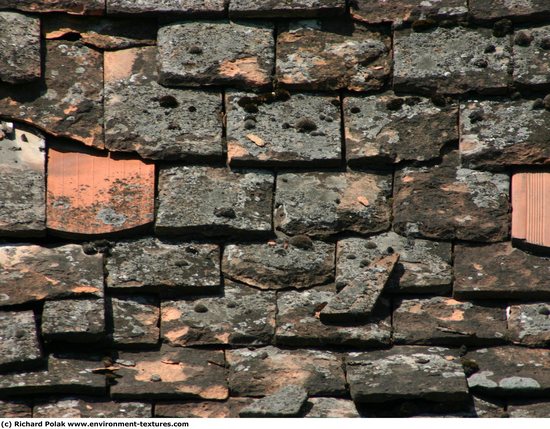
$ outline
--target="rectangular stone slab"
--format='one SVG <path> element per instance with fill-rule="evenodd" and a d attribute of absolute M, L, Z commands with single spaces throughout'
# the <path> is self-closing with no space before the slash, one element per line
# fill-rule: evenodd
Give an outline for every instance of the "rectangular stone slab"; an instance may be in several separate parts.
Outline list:
<path fill-rule="evenodd" d="M 42 352 L 38 341 L 37 328 L 35 318 L 33 311 L 0 311 L 0 371 L 19 370 L 26 369 L 39 366 L 42 360 Z"/>
<path fill-rule="evenodd" d="M 95 400 L 75 398 L 68 398 L 45 402 L 40 402 L 33 407 L 33 417 L 36 418 L 131 418 L 150 418 L 152 415 L 152 405 L 150 404 L 135 402 L 116 402 L 100 400 Z"/>
<path fill-rule="evenodd" d="M 523 304 L 511 305 L 508 309 L 508 337 L 513 343 L 530 347 L 546 347 L 550 346 L 550 305 L 546 303 L 534 303 L 532 304 Z"/>
<path fill-rule="evenodd" d="M 375 351 L 363 353 L 350 353 L 346 359 L 347 375 L 352 398 L 357 403 L 380 403 L 403 399 L 420 399 L 437 402 L 456 402 L 465 401 L 469 398 L 468 388 L 462 366 L 455 352 L 448 349 L 436 347 L 404 346 L 396 346 L 389 350 Z"/>
<path fill-rule="evenodd" d="M 74 244 L 50 248 L 33 245 L 0 245 L 0 306 L 9 306 L 51 299 L 92 296 L 103 297 L 103 270 L 102 255 L 89 256 L 84 254 L 82 247 Z"/>
<path fill-rule="evenodd" d="M 521 2 L 505 0 L 469 0 L 470 13 L 474 19 L 482 21 L 493 20 L 503 18 L 510 18 L 515 21 L 524 21 L 531 22 L 534 20 L 541 20 L 550 17 L 550 6 L 546 0 L 530 0 L 526 2 Z"/>
<path fill-rule="evenodd" d="M 118 346 L 128 345 L 137 346 L 156 345 L 159 341 L 159 325 L 160 313 L 158 299 L 152 296 L 120 296 L 111 298 L 111 307 L 113 322 L 113 343 Z"/>
<path fill-rule="evenodd" d="M 344 13 L 346 4 L 345 0 L 266 0 L 259 2 L 255 0 L 232 0 L 229 4 L 229 16 L 237 18 L 311 18 L 325 16 L 329 16 L 333 17 Z"/>
<path fill-rule="evenodd" d="M 550 25 L 531 28 L 516 32 L 515 43 L 513 48 L 514 60 L 514 69 L 513 74 L 514 82 L 519 86 L 533 88 L 547 89 L 550 85 Z"/>
<path fill-rule="evenodd" d="M 104 13 L 105 5 L 105 0 L 43 0 L 39 1 L 35 0 L 0 0 L 0 8 L 4 8 L 17 9 L 28 12 L 64 12 L 81 15 L 100 15 Z"/>
<path fill-rule="evenodd" d="M 550 401 L 544 399 L 534 400 L 527 401 L 529 400 L 514 400 L 509 402 L 507 407 L 508 413 L 510 417 L 517 418 L 547 418 L 550 414 Z"/>
<path fill-rule="evenodd" d="M 225 402 L 213 401 L 189 401 L 181 402 L 159 403 L 155 403 L 155 417 L 166 418 L 237 418 L 240 410 L 245 406 L 251 403 L 253 399 L 249 398 L 230 398 Z"/>
<path fill-rule="evenodd" d="M 399 254 L 393 254 L 381 258 L 372 262 L 365 270 L 369 273 L 365 278 L 358 281 L 348 283 L 338 294 L 331 298 L 327 304 L 320 312 L 320 317 L 322 321 L 333 322 L 348 321 L 358 321 L 363 320 L 371 316 L 383 290 L 399 259 Z"/>
<path fill-rule="evenodd" d="M 32 418 L 32 406 L 24 402 L 14 401 L 0 401 L 0 418 Z"/>
<path fill-rule="evenodd" d="M 8 122 L 0 122 L 0 150 L 0 191 L 2 198 L 0 205 L 0 236 L 23 236 L 28 237 L 45 235 L 45 139 L 41 134 L 25 126 Z"/>
<path fill-rule="evenodd" d="M 154 164 L 145 162 L 139 159 L 128 159 L 109 154 L 98 154 L 81 148 L 71 151 L 68 146 L 49 147 L 48 156 L 47 201 L 47 226 L 50 231 L 69 236 L 85 236 L 118 232 L 143 226 L 152 222 L 154 218 L 155 168 Z"/>
<path fill-rule="evenodd" d="M 159 13 L 184 14 L 187 16 L 192 15 L 222 15 L 225 9 L 225 0 L 204 0 L 200 1 L 194 0 L 156 0 L 153 2 L 149 0 L 106 0 L 107 13 L 112 14 L 126 14 Z"/>

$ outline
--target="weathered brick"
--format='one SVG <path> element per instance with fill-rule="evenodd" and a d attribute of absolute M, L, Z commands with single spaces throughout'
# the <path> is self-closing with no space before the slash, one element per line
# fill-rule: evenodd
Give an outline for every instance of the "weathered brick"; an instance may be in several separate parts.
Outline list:
<path fill-rule="evenodd" d="M 516 31 L 515 42 L 513 49 L 514 61 L 514 68 L 513 75 L 514 81 L 517 85 L 532 88 L 546 88 L 550 87 L 550 25 L 525 29 L 521 31 Z"/>
<path fill-rule="evenodd" d="M 80 343 L 87 343 L 99 341 L 105 337 L 105 321 L 104 300 L 76 300 L 46 301 L 42 316 L 42 331 L 45 341 L 49 342 L 58 341 Z"/>
<path fill-rule="evenodd" d="M 289 30 L 281 32 L 277 39 L 276 79 L 279 85 L 297 90 L 329 90 L 346 89 L 358 91 L 381 89 L 389 77 L 391 70 L 391 42 L 389 36 L 368 29 L 360 24 L 345 22 L 341 24 L 337 22 L 314 24 L 298 22 L 289 24 Z"/>
<path fill-rule="evenodd" d="M 394 163 L 405 161 L 429 161 L 440 158 L 443 147 L 458 140 L 457 119 L 457 107 L 452 105 L 442 107 L 434 105 L 429 99 L 418 97 L 396 97 L 391 91 L 382 95 L 355 97 L 345 97 L 344 102 L 346 157 L 349 163 L 365 164 Z"/>
<path fill-rule="evenodd" d="M 306 408 L 306 415 L 303 417 L 312 418 L 356 418 L 360 417 L 355 405 L 353 401 L 345 399 L 331 398 L 324 398 L 320 397 L 318 398 L 309 398 Z"/>
<path fill-rule="evenodd" d="M 229 4 L 229 16 L 232 18 L 309 18 L 325 16 L 333 17 L 344 13 L 346 0 L 270 0 L 259 2 L 252 0 L 232 0 Z"/>
<path fill-rule="evenodd" d="M 225 247 L 222 265 L 222 270 L 225 277 L 262 289 L 280 289 L 293 288 L 300 289 L 331 282 L 334 277 L 334 245 L 325 243 L 321 241 L 310 241 L 304 238 L 304 243 L 296 243 L 296 245 L 284 240 L 271 241 L 265 244 L 243 244 L 229 245 Z"/>
<path fill-rule="evenodd" d="M 462 27 L 446 28 L 441 27 L 430 31 L 417 32 L 407 29 L 394 32 L 394 74 L 393 85 L 396 90 L 424 93 L 435 93 L 460 94 L 472 91 L 483 93 L 504 93 L 511 82 L 511 36 L 494 37 L 489 29 L 470 29 Z M 487 49 L 490 45 L 495 49 Z"/>
<path fill-rule="evenodd" d="M 508 1 L 510 0 L 469 0 L 469 7 L 471 15 L 476 20 L 484 21 L 505 18 L 509 18 L 515 21 L 524 21 L 531 22 L 534 20 L 541 20 L 550 17 L 550 6 L 546 0 Z"/>
<path fill-rule="evenodd" d="M 437 347 L 399 346 L 389 350 L 375 351 L 364 353 L 352 353 L 346 358 L 347 378 L 350 385 L 351 396 L 356 403 L 379 403 L 402 399 L 421 399 L 438 402 L 452 402 L 465 401 L 468 397 L 468 388 L 462 366 L 451 350 Z"/>
<path fill-rule="evenodd" d="M 152 408 L 151 404 L 135 402 L 117 402 L 77 398 L 75 397 L 38 403 L 33 408 L 33 417 L 36 418 L 148 418 L 152 417 Z"/>
<path fill-rule="evenodd" d="M 28 16 L 15 12 L 0 12 L 0 81 L 11 83 L 22 83 L 36 80 L 41 77 L 40 29 L 40 19 Z"/>
<path fill-rule="evenodd" d="M 308 397 L 308 393 L 303 387 L 294 385 L 288 385 L 281 388 L 275 392 L 262 398 L 254 400 L 252 403 L 241 409 L 239 413 L 240 417 L 299 417 L 302 413 Z"/>
<path fill-rule="evenodd" d="M 90 146 L 103 147 L 103 54 L 77 42 L 54 40 L 50 40 L 45 42 L 45 70 L 44 81 L 19 87 L 0 85 L 0 108 L 3 116 L 23 121 L 34 125 L 56 136 L 72 138 Z"/>
<path fill-rule="evenodd" d="M 195 398 L 219 400 L 225 400 L 228 396 L 228 391 L 225 370 L 224 356 L 222 351 L 214 351 L 183 348 L 174 348 L 165 345 L 158 351 L 135 353 L 120 353 L 116 364 L 120 368 L 115 372 L 120 377 L 116 379 L 117 383 L 111 386 L 111 396 L 116 399 L 164 399 Z"/>
<path fill-rule="evenodd" d="M 264 234 L 271 231 L 272 215 L 271 210 L 272 204 L 273 174 L 266 172 L 254 172 L 240 173 L 221 168 L 175 166 L 161 168 L 159 176 L 159 201 L 156 224 L 156 232 L 163 235 L 198 233 L 206 235 L 224 235 L 236 233 Z"/>
<path fill-rule="evenodd" d="M 374 260 L 381 257 L 391 251 L 399 253 L 399 260 L 388 283 L 385 287 L 385 292 L 412 293 L 445 293 L 450 290 L 452 281 L 451 254 L 451 243 L 405 238 L 391 231 L 386 233 L 370 237 L 369 239 L 355 238 L 348 238 L 338 241 L 337 247 L 336 270 L 336 286 L 341 288 L 353 281 L 365 281 L 365 268 Z"/>
<path fill-rule="evenodd" d="M 25 126 L 8 122 L 0 122 L 0 190 L 2 197 L 0 204 L 0 236 L 40 236 L 45 234 L 45 158 L 45 140 L 41 134 Z"/>
<path fill-rule="evenodd" d="M 521 300 L 546 299 L 550 298 L 550 286 L 547 280 L 550 273 L 550 262 L 548 258 L 533 255 L 512 247 L 511 243 L 499 243 L 486 246 L 468 246 L 459 244 L 455 246 L 455 253 L 454 266 L 455 274 L 454 295 L 460 299 L 517 299 Z"/>
<path fill-rule="evenodd" d="M 223 14 L 226 1 L 224 0 L 156 0 L 152 2 L 148 0 L 106 0 L 107 13 L 118 14 L 122 13 L 126 14 L 143 13 L 164 13 L 194 15 L 219 15 Z"/>
<path fill-rule="evenodd" d="M 170 24 L 161 27 L 158 33 L 159 61 L 160 83 L 167 85 L 196 86 L 203 85 L 220 85 L 229 84 L 234 87 L 269 87 L 274 60 L 274 46 L 272 24 L 247 22 L 246 24 L 222 21 L 216 22 L 189 22 Z"/>
<path fill-rule="evenodd" d="M 351 13 L 354 19 L 374 24 L 389 22 L 407 22 L 419 20 L 457 20 L 465 17 L 468 13 L 467 0 L 438 0 L 434 2 L 426 1 L 419 2 L 416 0 L 390 0 L 383 1 L 361 0 L 352 0 L 350 3 L 351 9 Z"/>
<path fill-rule="evenodd" d="M 0 311 L 0 371 L 13 370 L 20 370 L 37 366 L 41 363 L 42 355 L 38 341 L 35 317 L 33 311 Z"/>
<path fill-rule="evenodd" d="M 526 304 L 512 305 L 509 307 L 508 330 L 509 339 L 514 343 L 533 347 L 548 347 L 550 344 L 550 305 L 543 303 L 538 303 L 534 304 Z"/>
<path fill-rule="evenodd" d="M 510 417 L 515 418 L 548 418 L 550 415 L 550 401 L 542 399 L 540 400 L 532 400 L 528 401 L 524 400 L 522 401 L 516 400 L 508 402 L 507 410 Z"/>
<path fill-rule="evenodd" d="M 239 396 L 262 396 L 271 394 L 287 384 L 299 384 L 306 388 L 310 396 L 342 396 L 346 392 L 344 374 L 340 357 L 335 353 L 323 351 L 303 350 L 282 350 L 271 346 L 253 350 L 245 349 L 236 349 L 227 351 L 226 356 L 229 366 L 229 384 L 232 394 Z"/>
<path fill-rule="evenodd" d="M 0 0 L 0 9 L 7 8 L 20 10 L 30 12 L 67 12 L 72 14 L 85 15 L 98 15 L 103 14 L 105 5 L 105 0 L 44 0 L 40 1 L 34 0 Z"/>
<path fill-rule="evenodd" d="M 449 345 L 485 345 L 503 342 L 505 337 L 507 328 L 505 308 L 501 305 L 482 305 L 469 302 L 461 302 L 447 297 L 436 297 L 428 299 L 401 299 L 396 302 L 396 308 L 393 314 L 394 339 L 397 344 L 426 344 Z"/>
<path fill-rule="evenodd" d="M 249 398 L 230 398 L 225 402 L 215 401 L 188 401 L 182 402 L 160 403 L 155 403 L 155 417 L 170 418 L 237 418 L 240 410 L 245 406 L 251 403 L 253 399 Z"/>
<path fill-rule="evenodd" d="M 320 319 L 319 313 L 323 308 L 335 295 L 334 287 L 327 286 L 319 288 L 314 288 L 303 291 L 293 291 L 278 293 L 277 306 L 278 310 L 277 317 L 276 344 L 281 345 L 301 347 L 308 346 L 318 347 L 323 346 L 344 346 L 361 347 L 384 346 L 390 344 L 391 336 L 391 323 L 389 303 L 382 298 L 380 304 L 371 318 L 363 322 L 357 320 L 351 325 L 341 326 L 323 323 Z"/>
<path fill-rule="evenodd" d="M 277 176 L 275 222 L 276 229 L 288 234 L 327 235 L 345 231 L 351 231 L 363 233 L 370 233 L 383 231 L 389 227 L 391 210 L 388 201 L 390 194 L 392 180 L 391 175 L 360 172 L 336 173 L 285 173 Z"/>
<path fill-rule="evenodd" d="M 0 401 L 0 418 L 32 418 L 32 407 L 28 404 L 24 402 L 14 401 Z"/>
<path fill-rule="evenodd" d="M 111 297 L 111 304 L 113 323 L 113 343 L 118 346 L 131 345 L 138 345 L 142 346 L 149 345 L 156 345 L 159 341 L 159 325 L 160 313 L 158 299 L 148 296 L 126 296 L 122 297 Z"/>
<path fill-rule="evenodd" d="M 107 272 L 106 283 L 109 288 L 131 290 L 136 289 L 154 292 L 159 292 L 163 295 L 216 290 L 220 287 L 220 251 L 217 245 L 194 243 L 184 243 L 152 238 L 146 238 L 137 240 L 117 242 L 111 250 L 111 255 L 107 258 L 106 267 Z"/>
<path fill-rule="evenodd" d="M 220 93 L 192 90 L 186 90 L 166 88 L 157 83 L 156 54 L 158 50 L 154 47 L 144 47 L 105 53 L 105 145 L 109 150 L 129 152 L 136 151 L 144 158 L 161 159 L 191 159 L 203 157 L 222 158 L 222 129 L 221 116 L 222 98 Z"/>
<path fill-rule="evenodd" d="M 248 286 L 226 281 L 223 296 L 219 296 L 175 301 L 162 301 L 161 316 L 162 337 L 165 342 L 174 346 L 233 345 L 264 345 L 270 343 L 275 327 L 276 301 L 274 292 L 260 291 Z"/>
<path fill-rule="evenodd" d="M 297 94 L 290 96 L 288 92 L 279 90 L 275 92 L 258 95 L 241 92 L 229 92 L 226 96 L 228 161 L 233 166 L 295 166 L 299 165 L 338 166 L 341 162 L 340 119 L 339 101 L 337 97 L 314 94 Z"/>
<path fill-rule="evenodd" d="M 550 158 L 550 150 L 548 146 L 548 136 L 547 131 L 550 124 L 550 112 L 543 109 L 537 110 L 532 109 L 533 101 L 475 101 L 461 105 L 460 120 L 460 149 L 462 166 L 471 168 L 488 169 L 501 168 L 505 166 L 531 164 L 546 164 Z"/>
<path fill-rule="evenodd" d="M 98 255 L 89 256 L 84 254 L 81 246 L 71 244 L 63 246 L 48 248 L 32 245 L 0 245 L 0 265 L 2 269 L 0 273 L 0 306 L 8 306 L 50 299 L 90 296 L 103 297 L 103 270 L 102 257 Z"/>
<path fill-rule="evenodd" d="M 465 357 L 468 365 L 477 371 L 468 376 L 468 384 L 471 392 L 496 396 L 519 397 L 528 396 L 546 396 L 550 391 L 550 373 L 547 367 L 550 357 L 550 349 L 531 349 L 522 347 L 504 346 L 486 349 L 480 349 L 467 353 Z"/>
<path fill-rule="evenodd" d="M 505 174 L 495 174 L 460 167 L 458 152 L 454 151 L 445 156 L 441 164 L 431 168 L 405 168 L 396 174 L 393 211 L 394 215 L 394 228 L 396 232 L 408 236 L 447 240 L 454 239 L 477 241 L 497 241 L 505 239 L 509 236 L 509 176 Z"/>

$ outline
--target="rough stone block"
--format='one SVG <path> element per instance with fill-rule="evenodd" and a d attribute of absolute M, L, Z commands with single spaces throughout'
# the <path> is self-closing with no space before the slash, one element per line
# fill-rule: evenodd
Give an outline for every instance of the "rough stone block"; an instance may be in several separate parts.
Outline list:
<path fill-rule="evenodd" d="M 256 400 L 249 405 L 241 409 L 239 413 L 240 417 L 299 417 L 303 410 L 308 397 L 308 393 L 303 387 L 294 385 L 286 385 L 272 394 Z"/>
<path fill-rule="evenodd" d="M 113 324 L 113 343 L 118 346 L 130 345 L 135 346 L 156 345 L 159 341 L 159 326 L 160 312 L 157 298 L 142 296 L 125 296 L 123 297 L 113 297 L 111 300 Z"/>
<path fill-rule="evenodd" d="M 253 399 L 249 398 L 229 398 L 226 402 L 212 401 L 192 401 L 164 403 L 155 403 L 155 417 L 168 418 L 237 418 L 241 409 L 245 406 L 251 403 Z"/>
<path fill-rule="evenodd" d="M 364 233 L 380 232 L 389 228 L 391 211 L 388 201 L 390 195 L 392 182 L 391 175 L 359 172 L 337 173 L 328 172 L 316 173 L 311 172 L 302 174 L 284 173 L 277 176 L 276 194 L 275 227 L 286 234 L 330 235 L 338 232 L 349 231 Z"/>
<path fill-rule="evenodd" d="M 45 234 L 45 141 L 42 135 L 24 126 L 7 122 L 0 122 L 0 191 L 2 198 L 0 202 L 0 236 L 40 236 Z"/>
<path fill-rule="evenodd" d="M 45 341 L 50 342 L 58 341 L 80 343 L 89 343 L 99 341 L 105 337 L 105 317 L 104 300 L 76 300 L 46 301 L 42 316 L 42 331 Z"/>
<path fill-rule="evenodd" d="M 440 158 L 443 147 L 458 140 L 457 119 L 457 106 L 436 106 L 428 98 L 414 97 L 397 97 L 391 92 L 380 95 L 357 97 L 345 97 L 344 103 L 346 155 L 348 163 L 361 164 L 397 163 L 403 161 L 429 161 Z"/>
<path fill-rule="evenodd" d="M 375 351 L 364 353 L 351 353 L 346 360 L 347 376 L 353 400 L 357 403 L 381 403 L 401 399 L 420 399 L 437 402 L 456 402 L 468 400 L 468 388 L 462 366 L 451 350 L 437 347 L 399 346 L 389 350 Z"/>
<path fill-rule="evenodd" d="M 509 18 L 515 21 L 524 21 L 531 22 L 534 20 L 541 20 L 550 17 L 550 6 L 546 0 L 508 1 L 510 0 L 469 0 L 469 7 L 471 15 L 475 20 L 484 21 L 505 18 Z"/>
<path fill-rule="evenodd" d="M 323 398 L 310 398 L 306 405 L 306 415 L 303 417 L 312 418 L 358 418 L 360 416 L 353 401 L 345 399 L 329 398 Z"/>
<path fill-rule="evenodd" d="M 0 371 L 19 370 L 33 367 L 39 365 L 42 359 L 42 353 L 38 341 L 35 317 L 33 311 L 0 311 Z"/>
<path fill-rule="evenodd" d="M 107 276 L 106 283 L 109 288 L 121 290 L 142 290 L 154 292 L 158 292 L 162 295 L 171 295 L 184 293 L 217 290 L 220 286 L 220 251 L 217 245 L 194 243 L 184 243 L 152 238 L 146 238 L 137 240 L 117 242 L 112 249 L 106 263 Z"/>
<path fill-rule="evenodd" d="M 161 313 L 161 332 L 164 342 L 176 346 L 237 345 L 264 345 L 270 343 L 275 327 L 276 301 L 274 292 L 259 291 L 248 286 L 226 281 L 223 296 L 162 302 Z"/>
<path fill-rule="evenodd" d="M 15 12 L 0 12 L 0 81 L 11 83 L 23 83 L 38 80 L 41 76 L 40 30 L 40 20 L 34 17 L 28 16 Z"/>
<path fill-rule="evenodd" d="M 394 76 L 393 83 L 394 89 L 406 92 L 460 94 L 472 91 L 480 93 L 504 93 L 511 82 L 511 59 L 512 53 L 510 36 L 496 37 L 491 34 L 491 30 L 482 28 L 471 29 L 458 26 L 453 28 L 440 27 L 432 30 L 419 32 L 408 29 L 396 31 L 394 38 Z"/>
<path fill-rule="evenodd" d="M 364 282 L 366 273 L 365 268 L 376 259 L 392 251 L 399 254 L 399 260 L 388 283 L 385 288 L 385 292 L 410 293 L 445 293 L 451 290 L 452 277 L 451 258 L 451 243 L 406 238 L 390 231 L 367 239 L 359 238 L 348 238 L 338 241 L 336 256 L 336 286 L 341 288 L 354 281 Z"/>
<path fill-rule="evenodd" d="M 275 92 L 258 95 L 241 92 L 229 92 L 226 96 L 228 160 L 232 166 L 285 166 L 314 165 L 315 167 L 341 165 L 340 111 L 338 98 L 333 96 L 325 96 L 317 94 L 296 94 L 291 96 L 287 91 L 279 90 Z"/>
<path fill-rule="evenodd" d="M 431 168 L 405 168 L 396 174 L 393 207 L 395 232 L 407 236 L 446 240 L 456 239 L 486 242 L 505 240 L 509 235 L 510 220 L 509 211 L 509 176 L 505 174 L 495 174 L 483 171 L 476 171 L 460 167 L 458 152 L 454 151 L 445 156 L 441 164 Z"/>
<path fill-rule="evenodd" d="M 34 0 L 0 0 L 0 9 L 7 8 L 20 10 L 30 12 L 63 12 L 80 15 L 100 15 L 104 13 L 105 5 L 105 0 L 44 0 L 40 1 Z"/>
<path fill-rule="evenodd" d="M 514 62 L 513 80 L 519 86 L 534 88 L 548 88 L 550 85 L 550 25 L 525 29 L 515 33 L 515 41 L 513 49 Z"/>
<path fill-rule="evenodd" d="M 245 349 L 234 349 L 226 352 L 226 358 L 229 365 L 229 384 L 232 394 L 239 396 L 263 396 L 268 395 L 289 384 L 297 384 L 304 387 L 310 396 L 340 396 L 346 393 L 345 379 L 340 356 L 332 352 L 308 350 L 282 350 L 271 346 L 253 350 Z"/>
<path fill-rule="evenodd" d="M 159 201 L 155 228 L 157 233 L 163 235 L 198 233 L 205 235 L 225 235 L 237 233 L 264 234 L 271 231 L 272 218 L 271 209 L 272 205 L 273 175 L 267 172 L 254 172 L 240 173 L 221 168 L 175 166 L 161 168 L 159 176 Z"/>
<path fill-rule="evenodd" d="M 277 317 L 276 344 L 294 347 L 314 346 L 312 347 L 329 346 L 360 347 L 381 347 L 389 345 L 391 340 L 391 317 L 389 303 L 383 297 L 374 315 L 362 322 L 358 320 L 354 323 L 344 326 L 322 323 L 319 313 L 335 296 L 334 287 L 310 288 L 305 291 L 296 291 L 282 292 L 278 294 L 277 306 L 278 310 Z"/>
<path fill-rule="evenodd" d="M 537 303 L 535 304 L 528 304 L 512 305 L 509 307 L 508 328 L 508 335 L 510 340 L 514 343 L 531 347 L 546 347 L 550 346 L 550 305 L 545 303 Z"/>
<path fill-rule="evenodd" d="M 460 149 L 462 165 L 469 168 L 490 169 L 501 168 L 505 166 L 531 164 L 546 164 L 550 159 L 549 139 L 547 131 L 550 124 L 550 112 L 543 109 L 537 110 L 532 109 L 533 101 L 476 101 L 461 105 L 460 122 Z"/>
<path fill-rule="evenodd" d="M 27 246 L 21 245 L 4 245 L 0 246 L 0 306 L 9 306 L 50 299 L 91 296 L 103 297 L 103 268 L 102 257 L 98 255 L 89 256 L 84 254 L 81 246 L 71 244 L 53 248 L 47 248 L 34 245 Z"/>
<path fill-rule="evenodd" d="M 163 13 L 194 15 L 220 15 L 224 13 L 226 0 L 156 0 L 152 2 L 149 0 L 106 0 L 107 13 L 112 14 Z"/>
<path fill-rule="evenodd" d="M 174 348 L 165 345 L 158 351 L 135 353 L 120 353 L 115 365 L 120 366 L 116 373 L 120 377 L 116 379 L 117 383 L 111 386 L 111 396 L 116 399 L 169 399 L 196 398 L 218 400 L 228 399 L 228 392 L 223 351 L 212 351 L 206 350 Z"/>
<path fill-rule="evenodd" d="M 260 2 L 253 0 L 232 0 L 229 4 L 229 16 L 232 18 L 309 18 L 325 16 L 333 17 L 344 13 L 346 4 L 345 0 L 269 0 Z"/>
<path fill-rule="evenodd" d="M 425 344 L 448 345 L 485 345 L 503 342 L 506 335 L 507 326 L 505 308 L 501 305 L 481 305 L 468 302 L 461 302 L 447 297 L 435 297 L 428 299 L 401 299 L 397 301 L 395 310 L 393 314 L 394 340 L 397 344 Z"/>
<path fill-rule="evenodd" d="M 28 404 L 23 402 L 15 401 L 0 401 L 0 418 L 32 418 L 32 407 Z"/>
<path fill-rule="evenodd" d="M 331 90 L 346 89 L 356 91 L 376 90 L 382 88 L 389 78 L 391 71 L 391 41 L 389 36 L 368 29 L 360 24 L 354 24 L 349 22 L 339 23 L 297 23 L 290 23 L 288 31 L 283 31 L 278 35 L 277 44 L 276 78 L 279 85 L 296 90 Z"/>
<path fill-rule="evenodd" d="M 156 55 L 158 50 L 154 47 L 142 47 L 105 53 L 105 146 L 112 151 L 137 152 L 144 158 L 168 160 L 195 159 L 203 157 L 222 159 L 222 125 L 221 121 L 222 99 L 221 94 L 213 92 L 165 88 L 157 83 Z"/>
<path fill-rule="evenodd" d="M 532 255 L 515 248 L 509 243 L 499 243 L 486 246 L 468 246 L 460 244 L 455 246 L 455 252 L 454 267 L 455 273 L 454 296 L 460 299 L 509 299 L 528 300 L 539 299 L 544 300 L 550 298 L 550 285 L 547 280 L 550 275 L 550 258 Z"/>
<path fill-rule="evenodd" d="M 550 349 L 531 349 L 522 347 L 504 346 L 486 349 L 480 349 L 467 353 L 465 357 L 468 365 L 477 371 L 468 376 L 468 384 L 471 392 L 496 396 L 517 397 L 530 396 L 547 396 L 550 392 L 550 373 L 547 366 L 550 359 Z"/>
<path fill-rule="evenodd" d="M 136 418 L 148 418 L 152 417 L 152 408 L 151 404 L 140 403 L 136 402 L 117 402 L 75 398 L 68 398 L 39 403 L 33 407 L 33 417 L 36 418 Z"/>
<path fill-rule="evenodd" d="M 196 86 L 229 84 L 234 87 L 259 88 L 269 86 L 274 62 L 274 42 L 272 24 L 247 22 L 241 23 L 219 21 L 215 22 L 187 22 L 170 24 L 160 27 L 158 34 L 159 60 L 160 83 L 167 85 Z"/>
<path fill-rule="evenodd" d="M 103 148 L 103 54 L 78 42 L 50 40 L 45 42 L 45 73 L 43 81 L 23 86 L 0 85 L 0 108 L 3 116 L 27 122 L 50 133 L 55 136 L 72 138 L 90 146 Z"/>
<path fill-rule="evenodd" d="M 509 416 L 513 418 L 548 418 L 550 415 L 550 401 L 542 399 L 543 400 L 520 401 L 516 400 L 508 402 L 508 406 L 507 408 Z"/>
<path fill-rule="evenodd" d="M 285 240 L 270 241 L 265 244 L 233 244 L 225 246 L 222 264 L 222 271 L 226 277 L 242 283 L 262 289 L 281 289 L 292 288 L 301 289 L 331 282 L 334 278 L 334 245 L 325 243 L 321 241 L 312 241 L 302 236 L 303 243 L 298 240 L 291 240 L 291 244 Z"/>

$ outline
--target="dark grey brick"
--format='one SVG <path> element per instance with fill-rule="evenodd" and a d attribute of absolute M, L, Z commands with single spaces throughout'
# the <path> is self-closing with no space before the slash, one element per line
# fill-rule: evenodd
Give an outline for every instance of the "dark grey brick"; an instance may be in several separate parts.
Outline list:
<path fill-rule="evenodd" d="M 205 14 L 210 15 L 221 15 L 224 11 L 225 0 L 157 0 L 153 2 L 149 0 L 106 0 L 107 12 L 115 14 L 120 13 L 128 14 L 147 13 L 164 13 L 194 15 L 201 15 Z"/>
<path fill-rule="evenodd" d="M 309 18 L 323 16 L 335 16 L 343 13 L 345 8 L 345 0 L 265 0 L 261 2 L 254 0 L 231 0 L 229 4 L 229 13 L 230 17 L 254 18 L 285 18 L 292 17 Z"/>
<path fill-rule="evenodd" d="M 111 301 L 113 322 L 113 343 L 118 346 L 131 345 L 156 345 L 159 341 L 159 327 L 160 312 L 158 300 L 156 298 L 143 296 L 126 296 L 122 297 L 112 297 Z"/>
<path fill-rule="evenodd" d="M 550 26 L 544 26 L 524 29 L 515 33 L 515 43 L 513 48 L 514 62 L 514 70 L 513 75 L 514 81 L 517 85 L 534 88 L 548 88 L 550 85 Z M 532 40 L 527 44 L 519 42 L 519 40 Z"/>
<path fill-rule="evenodd" d="M 536 19 L 539 20 L 550 17 L 550 6 L 546 0 L 508 1 L 510 0 L 469 0 L 470 13 L 474 19 L 484 21 L 502 18 L 510 18 L 516 21 L 524 21 L 531 22 Z"/>
<path fill-rule="evenodd" d="M 37 403 L 33 408 L 33 417 L 36 418 L 148 418 L 152 417 L 152 408 L 151 404 L 135 402 L 115 402 L 72 397 L 63 399 Z"/>
<path fill-rule="evenodd" d="M 256 400 L 249 405 L 241 409 L 239 413 L 240 417 L 299 417 L 303 410 L 308 397 L 308 393 L 303 387 L 294 385 L 287 385 L 272 394 Z"/>
<path fill-rule="evenodd" d="M 0 0 L 0 9 L 6 8 L 32 12 L 67 12 L 72 14 L 85 15 L 99 15 L 103 14 L 105 6 L 105 0 L 49 0 L 45 1 L 29 0 Z"/>
<path fill-rule="evenodd" d="M 546 303 L 535 303 L 531 304 L 524 304 L 512 305 L 509 307 L 508 328 L 509 339 L 514 343 L 531 347 L 546 347 L 550 346 L 550 305 Z"/>
<path fill-rule="evenodd" d="M 42 353 L 38 341 L 37 331 L 35 317 L 33 311 L 0 311 L 0 371 L 11 370 L 19 370 L 39 365 L 42 358 Z"/>

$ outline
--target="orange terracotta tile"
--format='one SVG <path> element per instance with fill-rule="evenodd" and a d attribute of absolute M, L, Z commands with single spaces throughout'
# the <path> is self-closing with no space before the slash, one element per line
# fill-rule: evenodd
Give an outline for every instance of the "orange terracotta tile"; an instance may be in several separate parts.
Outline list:
<path fill-rule="evenodd" d="M 110 233 L 133 228 L 150 223 L 154 220 L 154 185 L 155 179 L 154 164 L 135 159 L 104 154 L 99 154 L 83 149 L 76 151 L 72 147 L 69 151 L 65 145 L 49 149 L 48 158 L 47 201 L 47 227 L 51 230 L 64 234 L 86 235 Z"/>

